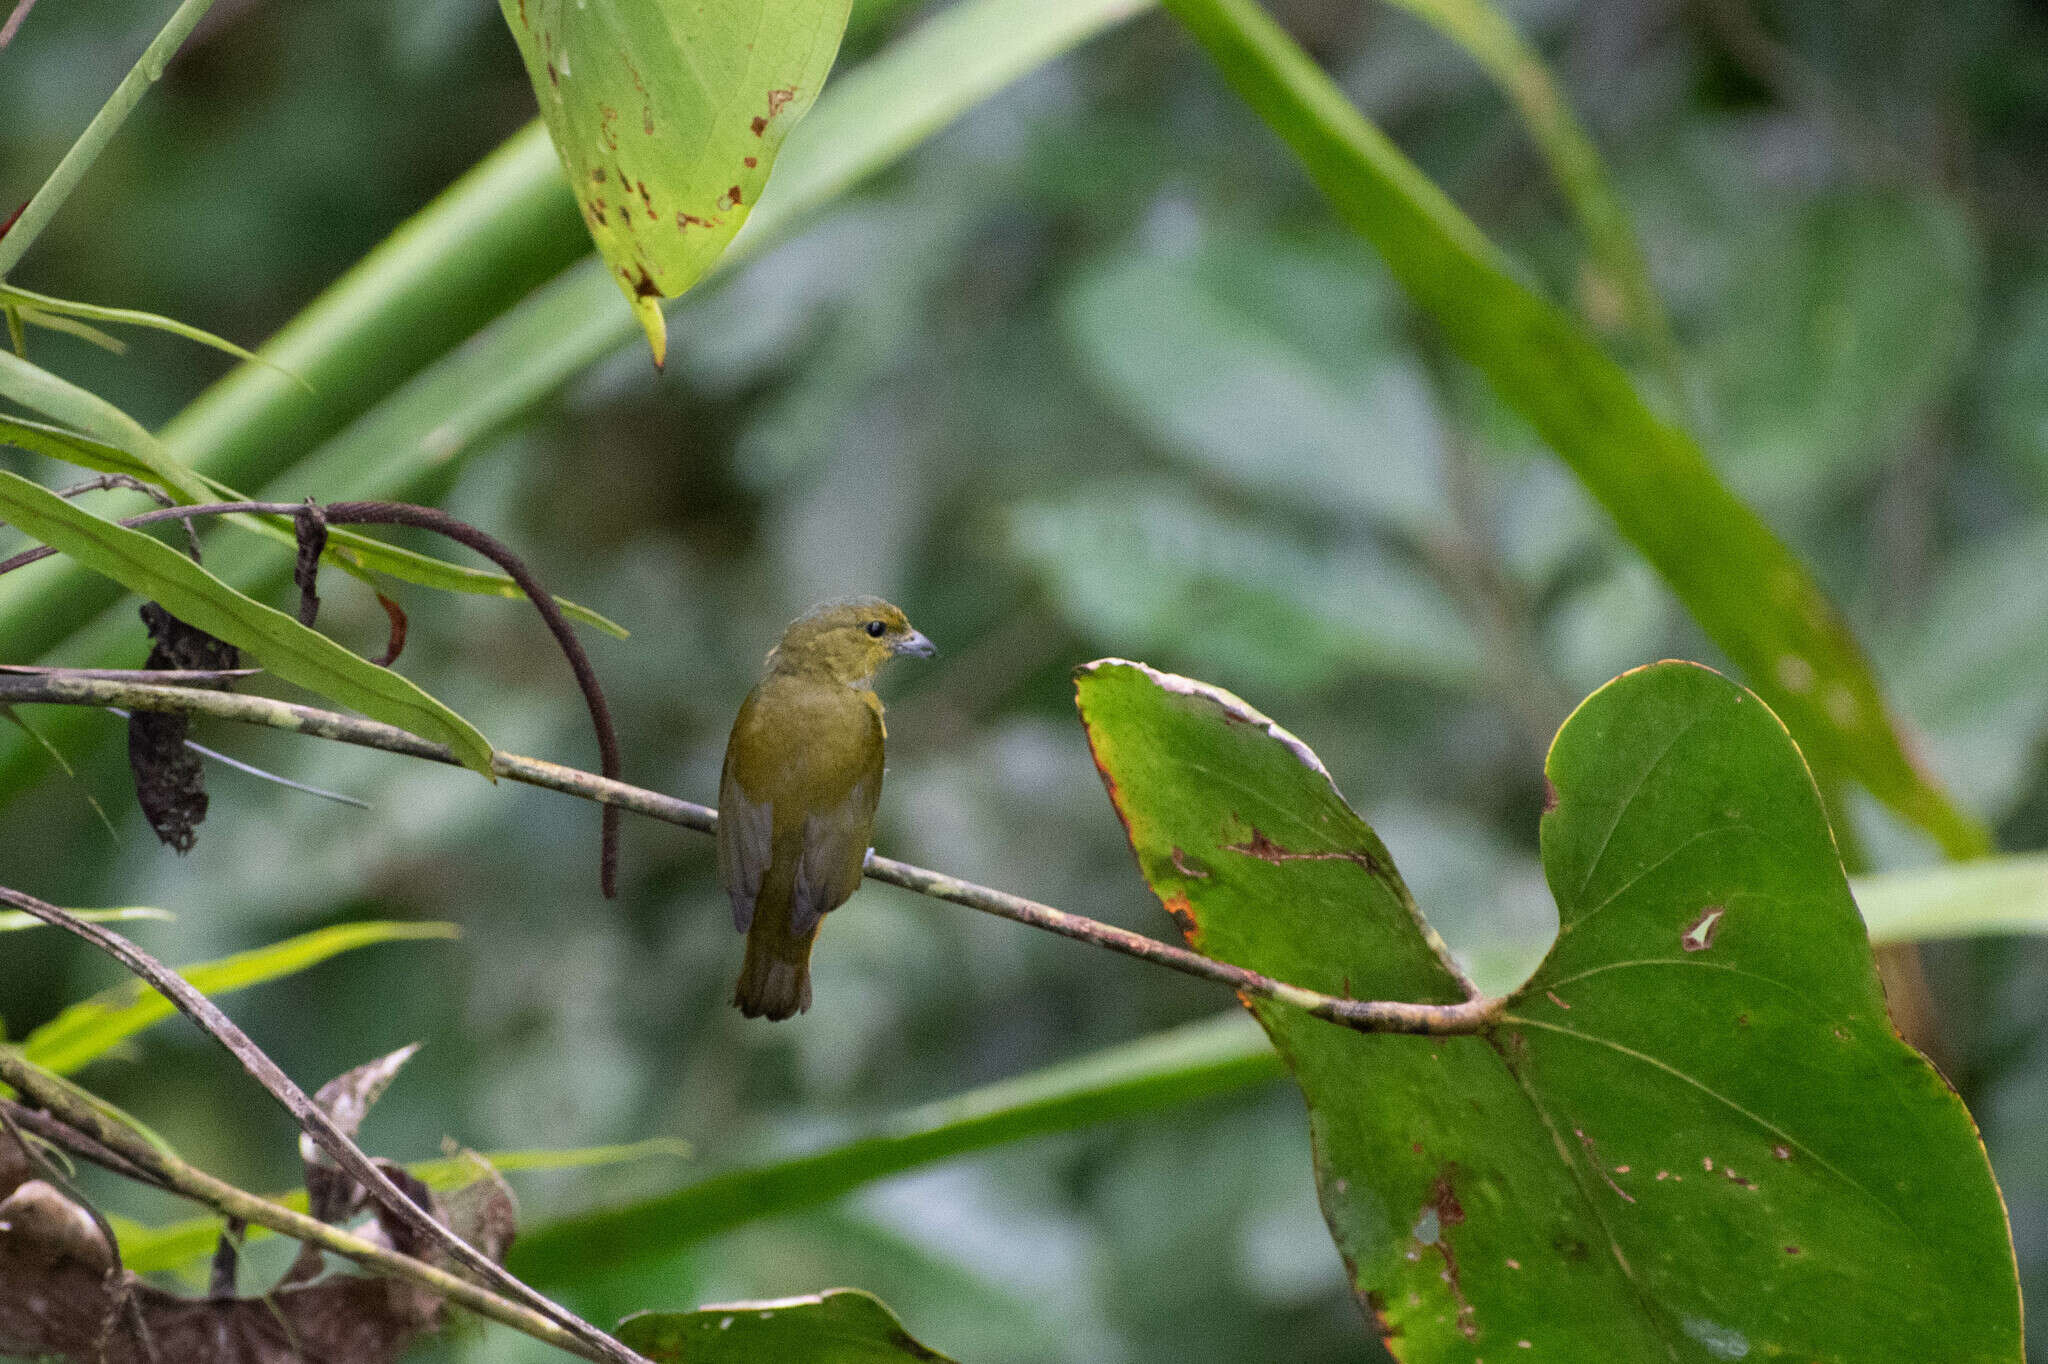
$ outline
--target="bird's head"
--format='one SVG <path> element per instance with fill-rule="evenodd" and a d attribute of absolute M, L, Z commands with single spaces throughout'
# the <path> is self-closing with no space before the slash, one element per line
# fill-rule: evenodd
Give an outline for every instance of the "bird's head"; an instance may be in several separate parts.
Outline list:
<path fill-rule="evenodd" d="M 937 651 L 929 639 L 911 626 L 904 613 L 894 605 L 875 597 L 859 597 L 820 604 L 790 624 L 767 660 L 767 671 L 822 677 L 850 686 L 869 686 L 881 665 L 896 655 L 930 658 Z"/>

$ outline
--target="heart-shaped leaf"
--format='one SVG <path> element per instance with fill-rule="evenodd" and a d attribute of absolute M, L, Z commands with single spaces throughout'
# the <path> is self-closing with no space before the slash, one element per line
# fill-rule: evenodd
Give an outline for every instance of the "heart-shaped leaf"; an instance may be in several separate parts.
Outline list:
<path fill-rule="evenodd" d="M 1661 664 L 1623 676 L 1585 701 L 1559 733 L 1546 767 L 1556 797 L 1542 822 L 1542 855 L 1563 928 L 1546 961 L 1481 1034 L 1433 1039 L 1356 1033 L 1276 1005 L 1255 1008 L 1309 1101 L 1321 1202 L 1358 1293 L 1403 1361 L 1550 1359 L 1586 1364 L 1662 1360 L 2019 1361 L 2022 1349 L 2016 1270 L 2002 1203 L 1967 1111 L 1938 1075 L 1891 1030 L 1866 940 L 1813 782 L 1782 724 L 1754 695 L 1697 665 Z M 1467 989 L 1409 897 L 1383 844 L 1347 806 L 1309 748 L 1233 695 L 1114 659 L 1084 669 L 1078 695 L 1092 747 L 1147 879 L 1197 947 L 1223 959 L 1329 993 L 1430 1002 L 1459 1000 Z"/>
<path fill-rule="evenodd" d="M 666 358 L 661 299 L 682 294 L 710 268 L 742 225 L 759 196 L 784 137 L 814 101 L 835 57 L 851 0 L 503 0 L 500 5 L 524 58 L 545 121 L 564 164 L 591 235 L 647 334 L 657 366 Z"/>

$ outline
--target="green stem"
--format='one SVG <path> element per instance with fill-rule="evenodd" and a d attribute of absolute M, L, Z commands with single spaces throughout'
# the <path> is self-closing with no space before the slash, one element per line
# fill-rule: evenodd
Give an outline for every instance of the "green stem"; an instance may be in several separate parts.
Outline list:
<path fill-rule="evenodd" d="M 1686 395 L 1681 354 L 1628 217 L 1609 182 L 1597 149 L 1534 48 L 1497 7 L 1482 0 L 1391 0 L 1425 20 L 1465 49 L 1490 75 L 1516 109 L 1545 159 L 1584 235 L 1593 258 L 1617 292 L 1625 320 L 1656 369 L 1675 411 L 1686 411 Z"/>
<path fill-rule="evenodd" d="M 184 0 L 63 157 L 0 242 L 0 277 L 4 277 L 20 260 L 144 96 L 149 86 L 160 78 L 167 63 L 212 4 L 214 0 Z"/>

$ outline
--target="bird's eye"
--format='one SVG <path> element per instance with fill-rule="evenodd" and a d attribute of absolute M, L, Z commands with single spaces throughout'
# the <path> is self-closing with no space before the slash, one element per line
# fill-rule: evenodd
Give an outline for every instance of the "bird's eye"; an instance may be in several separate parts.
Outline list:
<path fill-rule="evenodd" d="M 886 627 L 883 621 L 877 620 L 871 620 L 865 627 L 867 633 L 870 637 L 879 638 L 885 633 Z"/>

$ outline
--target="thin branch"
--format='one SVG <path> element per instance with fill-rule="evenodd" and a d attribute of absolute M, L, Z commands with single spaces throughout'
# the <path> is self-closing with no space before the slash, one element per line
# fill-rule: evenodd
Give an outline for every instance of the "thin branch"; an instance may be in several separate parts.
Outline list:
<path fill-rule="evenodd" d="M 184 0 L 159 33 L 155 35 L 131 70 L 127 73 L 0 240 L 0 278 L 9 273 L 31 245 L 147 92 L 213 0 Z M 13 23 L 25 16 L 26 7 L 18 7 Z"/>
<path fill-rule="evenodd" d="M 569 662 L 589 710 L 598 739 L 602 772 L 615 781 L 623 770 L 615 730 L 606 700 L 588 656 L 549 592 L 506 545 L 486 533 L 438 509 L 400 502 L 334 502 L 323 509 L 327 521 L 337 524 L 402 524 L 430 530 L 455 540 L 487 558 L 510 576 L 535 606 Z M 608 804 L 601 813 L 601 890 L 608 899 L 616 895 L 619 836 L 619 814 Z"/>
<path fill-rule="evenodd" d="M 0 49 L 4 49 L 11 41 L 33 7 L 35 0 L 17 0 L 16 6 L 4 24 L 0 24 Z"/>
<path fill-rule="evenodd" d="M 596 730 L 603 773 L 615 780 L 622 769 L 614 724 L 592 664 L 553 597 L 508 546 L 481 530 L 438 509 L 397 502 L 344 502 L 327 504 L 240 501 L 176 506 L 120 519 L 118 524 L 133 529 L 173 518 L 190 522 L 190 517 L 241 514 L 291 517 L 302 541 L 297 576 L 302 594 L 301 622 L 309 624 L 306 602 L 311 598 L 311 565 L 319 559 L 317 547 L 309 560 L 305 552 L 308 518 L 318 516 L 323 544 L 326 524 L 403 525 L 434 531 L 467 546 L 497 564 L 518 585 L 539 612 L 571 666 Z M 601 815 L 601 890 L 607 898 L 615 897 L 620 826 L 616 812 L 607 804 Z M 36 546 L 0 562 L 0 576 L 56 553 L 50 546 Z M 394 628 L 394 644 L 402 646 L 403 628 Z"/>
<path fill-rule="evenodd" d="M 34 1103 L 34 1107 L 0 1101 L 0 1109 L 25 1129 L 117 1174 L 181 1195 L 227 1217 L 254 1224 L 352 1260 L 375 1273 L 416 1283 L 480 1315 L 588 1360 L 609 1361 L 618 1357 L 592 1346 L 550 1319 L 460 1276 L 242 1190 L 136 1138 L 62 1088 L 47 1083 L 44 1074 L 5 1049 L 0 1049 L 0 1076 Z"/>
<path fill-rule="evenodd" d="M 1504 1001 L 1482 996 L 1453 1005 L 1351 1000 L 1287 983 L 1149 937 L 1007 893 L 888 858 L 871 856 L 864 871 L 867 877 L 921 894 L 1055 933 L 1228 986 L 1245 997 L 1279 1002 L 1362 1032 L 1455 1035 L 1481 1032 L 1496 1020 Z M 273 728 L 459 766 L 451 749 L 387 725 L 268 698 L 99 679 L 0 675 L 0 705 L 47 703 L 172 711 Z M 569 767 L 500 751 L 493 754 L 493 774 L 710 834 L 718 823 L 716 810 Z"/>
<path fill-rule="evenodd" d="M 55 675 L 123 681 L 154 682 L 180 686 L 213 684 L 258 675 L 265 670 L 258 668 L 226 669 L 115 669 L 72 668 L 36 665 L 0 664 L 0 673 L 28 675 Z"/>
<path fill-rule="evenodd" d="M 204 994 L 124 937 L 21 892 L 0 885 L 0 901 L 81 938 L 113 958 L 149 984 L 223 1046 L 294 1118 L 301 1129 L 381 1206 L 417 1234 L 443 1248 L 460 1266 L 552 1321 L 616 1364 L 643 1364 L 640 1357 L 602 1331 L 522 1282 L 412 1201 L 295 1082 Z"/>

